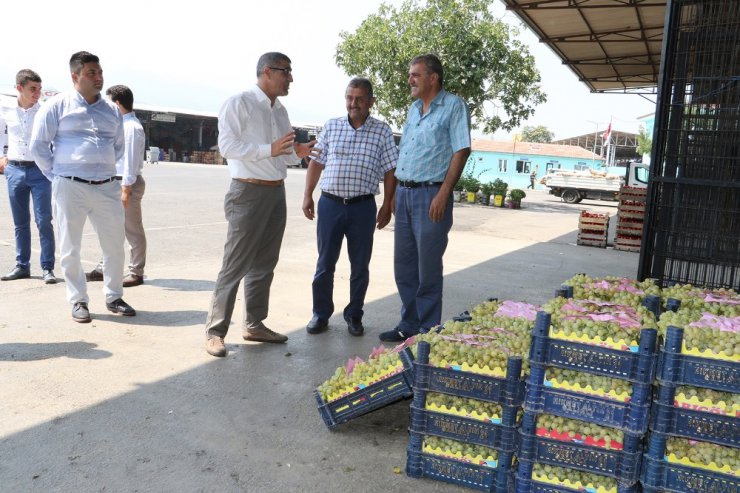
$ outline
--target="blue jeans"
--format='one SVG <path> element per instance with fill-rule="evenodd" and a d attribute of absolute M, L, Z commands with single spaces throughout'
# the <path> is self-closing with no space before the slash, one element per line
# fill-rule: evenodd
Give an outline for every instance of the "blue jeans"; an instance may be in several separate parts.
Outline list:
<path fill-rule="evenodd" d="M 417 334 L 420 328 L 428 329 L 438 325 L 441 321 L 443 286 L 443 256 L 448 243 L 448 235 L 453 223 L 453 201 L 450 195 L 443 219 L 435 224 L 429 217 L 429 210 L 431 202 L 440 189 L 435 186 L 430 187 L 408 188 L 398 186 L 396 191 L 394 244 L 394 271 L 397 288 L 402 302 L 401 319 L 398 328 L 408 334 Z"/>
<path fill-rule="evenodd" d="M 350 300 L 343 312 L 345 320 L 354 318 L 361 320 L 364 313 L 363 309 L 365 297 L 369 283 L 369 263 L 371 259 L 377 207 L 374 199 L 345 205 L 323 196 L 319 200 L 317 208 L 318 219 L 317 230 L 317 241 L 319 257 L 312 286 L 313 298 L 313 314 L 324 320 L 328 320 L 334 312 L 333 293 L 335 266 L 340 254 L 344 236 L 347 238 L 348 255 L 351 267 L 350 284 Z"/>
<path fill-rule="evenodd" d="M 9 163 L 5 170 L 11 211 L 15 227 L 16 253 L 16 264 L 25 268 L 30 268 L 31 244 L 30 213 L 30 198 L 33 197 L 33 207 L 35 222 L 39 232 L 41 249 L 40 260 L 41 269 L 53 270 L 55 263 L 55 240 L 52 222 L 51 191 L 51 183 L 35 165 L 21 167 Z"/>

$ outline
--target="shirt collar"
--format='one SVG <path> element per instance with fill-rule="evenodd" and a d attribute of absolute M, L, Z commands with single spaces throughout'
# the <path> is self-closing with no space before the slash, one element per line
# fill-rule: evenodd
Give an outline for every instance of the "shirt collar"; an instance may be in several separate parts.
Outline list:
<path fill-rule="evenodd" d="M 353 127 L 351 123 L 349 115 L 348 114 L 344 120 L 345 125 L 354 130 L 359 130 L 365 128 L 365 127 L 370 125 L 372 120 L 372 116 L 368 115 L 367 119 L 365 121 L 360 127 L 356 128 Z"/>
<path fill-rule="evenodd" d="M 134 111 L 130 111 L 132 112 L 127 113 L 124 115 L 122 115 L 123 119 L 132 119 L 136 116 Z"/>
<path fill-rule="evenodd" d="M 432 101 L 430 105 L 430 109 L 433 106 L 440 106 L 444 104 L 444 100 L 447 93 L 444 89 L 441 89 Z M 413 104 L 418 108 L 420 112 L 424 102 L 420 99 L 416 99 Z"/>
<path fill-rule="evenodd" d="M 270 99 L 259 86 L 260 85 L 254 84 L 253 90 L 257 97 L 260 101 L 265 103 L 269 107 L 271 103 Z M 279 98 L 276 98 L 273 106 L 272 104 L 272 108 L 277 109 L 283 108 Z"/>
<path fill-rule="evenodd" d="M 74 90 L 74 96 L 77 101 L 82 104 L 89 105 L 91 106 L 100 103 L 103 99 L 103 98 L 99 93 L 97 99 L 94 103 L 88 103 L 84 97 L 76 90 Z"/>

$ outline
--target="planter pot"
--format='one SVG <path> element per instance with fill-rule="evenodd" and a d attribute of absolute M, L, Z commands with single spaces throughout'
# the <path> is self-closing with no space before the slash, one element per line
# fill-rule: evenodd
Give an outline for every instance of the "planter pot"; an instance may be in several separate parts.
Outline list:
<path fill-rule="evenodd" d="M 462 194 L 461 191 L 453 191 L 453 201 L 456 202 L 460 202 L 462 198 Z"/>
<path fill-rule="evenodd" d="M 467 192 L 467 196 L 466 198 L 468 203 L 475 203 L 476 199 L 476 196 L 474 192 Z"/>
<path fill-rule="evenodd" d="M 521 205 L 521 202 L 519 201 L 509 201 L 506 203 L 506 207 L 513 209 L 520 209 Z"/>
<path fill-rule="evenodd" d="M 499 207 L 504 207 L 504 197 L 506 196 L 497 194 L 494 197 L 493 205 Z"/>

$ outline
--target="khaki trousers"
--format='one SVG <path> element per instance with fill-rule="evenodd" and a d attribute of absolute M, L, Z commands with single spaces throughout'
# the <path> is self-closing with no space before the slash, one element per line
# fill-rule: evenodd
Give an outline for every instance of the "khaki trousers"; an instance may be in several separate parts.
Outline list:
<path fill-rule="evenodd" d="M 147 243 L 142 218 L 141 202 L 145 192 L 146 184 L 143 176 L 139 175 L 131 188 L 128 205 L 125 209 L 125 233 L 126 239 L 130 246 L 130 255 L 129 272 L 138 276 L 143 276 L 146 262 L 146 253 Z"/>

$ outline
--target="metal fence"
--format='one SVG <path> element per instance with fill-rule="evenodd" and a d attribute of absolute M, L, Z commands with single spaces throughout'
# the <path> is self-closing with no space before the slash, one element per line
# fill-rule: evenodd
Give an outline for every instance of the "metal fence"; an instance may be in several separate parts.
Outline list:
<path fill-rule="evenodd" d="M 690 283 L 698 286 L 740 288 L 740 0 L 673 0 L 668 2 L 653 143 L 651 177 L 638 276 L 642 279 L 649 277 L 659 279 L 663 285 Z"/>

